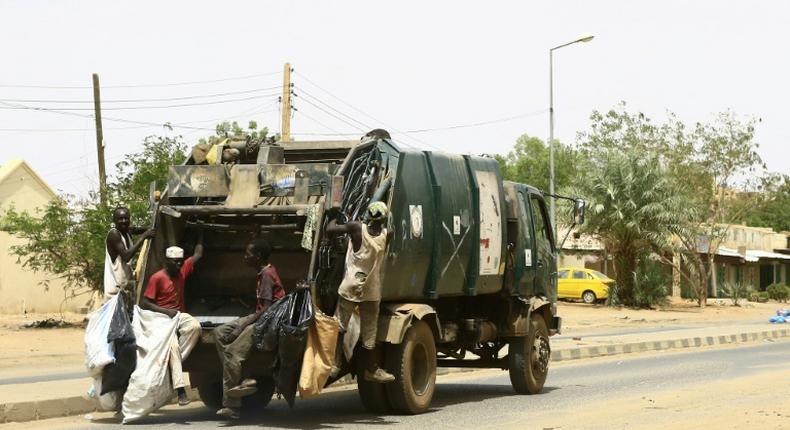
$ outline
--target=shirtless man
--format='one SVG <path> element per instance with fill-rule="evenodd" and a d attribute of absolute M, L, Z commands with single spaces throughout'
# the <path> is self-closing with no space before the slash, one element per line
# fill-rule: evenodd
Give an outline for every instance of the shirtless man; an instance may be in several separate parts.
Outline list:
<path fill-rule="evenodd" d="M 131 226 L 131 218 L 129 209 L 125 207 L 117 207 L 113 213 L 113 220 L 114 226 L 108 233 L 106 239 L 106 248 L 104 278 L 104 295 L 106 300 L 121 291 L 130 291 L 134 282 L 130 261 L 139 250 L 145 239 L 153 237 L 155 233 L 154 229 L 144 229 Z M 143 233 L 134 244 L 130 233 Z M 131 305 L 131 301 L 127 299 L 127 305 Z"/>

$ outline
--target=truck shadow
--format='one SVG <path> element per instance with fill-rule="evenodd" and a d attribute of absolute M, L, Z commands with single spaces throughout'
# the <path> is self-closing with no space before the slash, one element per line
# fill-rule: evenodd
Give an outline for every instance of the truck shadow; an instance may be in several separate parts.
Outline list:
<path fill-rule="evenodd" d="M 438 414 L 442 413 L 444 408 L 460 405 L 469 405 L 500 398 L 518 396 L 508 384 L 472 384 L 446 383 L 437 385 L 431 408 L 422 415 L 399 415 L 371 414 L 363 409 L 356 390 L 326 393 L 312 399 L 297 399 L 294 408 L 290 409 L 283 400 L 274 399 L 265 410 L 245 410 L 241 419 L 236 421 L 224 421 L 215 416 L 215 411 L 204 408 L 196 408 L 182 409 L 172 406 L 165 408 L 139 421 L 139 425 L 158 427 L 175 424 L 220 427 L 248 426 L 257 427 L 312 430 L 341 428 L 351 426 L 396 426 L 411 423 L 416 424 L 422 421 L 425 415 Z M 555 390 L 559 387 L 544 387 L 544 394 Z M 110 424 L 109 420 L 102 424 Z"/>

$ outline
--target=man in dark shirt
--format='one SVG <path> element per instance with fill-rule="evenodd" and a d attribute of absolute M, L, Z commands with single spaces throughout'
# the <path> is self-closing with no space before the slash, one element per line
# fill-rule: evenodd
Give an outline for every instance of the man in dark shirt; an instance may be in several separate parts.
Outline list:
<path fill-rule="evenodd" d="M 269 263 L 271 248 L 267 242 L 262 240 L 255 240 L 246 247 L 244 257 L 245 263 L 257 270 L 256 285 L 256 312 L 217 327 L 214 332 L 218 354 L 223 370 L 223 408 L 217 411 L 217 415 L 232 419 L 240 418 L 241 398 L 253 394 L 257 391 L 257 381 L 249 378 L 242 381 L 242 364 L 247 359 L 254 343 L 252 338 L 254 323 L 272 304 L 283 297 L 285 293 L 282 283 L 274 266 Z"/>
<path fill-rule="evenodd" d="M 178 315 L 178 325 L 177 329 L 179 354 L 174 354 L 180 357 L 181 361 L 185 360 L 199 340 L 201 329 L 200 323 L 193 317 L 185 312 L 184 289 L 185 280 L 193 273 L 195 264 L 203 257 L 203 244 L 196 244 L 193 256 L 184 260 L 184 252 L 182 248 L 173 246 L 166 249 L 166 267 L 152 275 L 149 279 L 146 289 L 140 302 L 140 307 L 147 310 L 162 313 L 172 318 Z M 184 388 L 186 384 L 180 371 L 180 362 L 171 364 L 173 386 L 178 392 L 179 405 L 183 406 L 190 403 Z"/>

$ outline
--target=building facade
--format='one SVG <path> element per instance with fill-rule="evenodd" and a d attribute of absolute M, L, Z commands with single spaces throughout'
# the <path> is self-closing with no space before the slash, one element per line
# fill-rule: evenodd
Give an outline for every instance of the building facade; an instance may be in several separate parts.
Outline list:
<path fill-rule="evenodd" d="M 78 311 L 84 304 L 74 300 L 65 300 L 64 283 L 53 276 L 40 273 L 34 273 L 20 264 L 10 250 L 13 245 L 22 243 L 20 239 L 0 231 L 0 314 L 43 313 L 66 311 Z M 36 208 L 42 207 L 57 197 L 56 193 L 37 175 L 27 163 L 21 160 L 13 160 L 0 165 L 0 214 L 13 207 L 18 212 L 26 211 L 31 214 L 35 213 Z M 42 281 L 49 279 L 48 286 L 42 285 Z"/>

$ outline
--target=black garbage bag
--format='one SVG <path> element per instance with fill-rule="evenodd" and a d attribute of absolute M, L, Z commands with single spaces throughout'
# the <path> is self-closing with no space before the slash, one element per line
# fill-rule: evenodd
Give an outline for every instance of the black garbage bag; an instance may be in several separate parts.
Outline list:
<path fill-rule="evenodd" d="M 119 294 L 117 298 L 118 302 L 111 320 L 108 333 L 107 342 L 113 342 L 116 362 L 106 365 L 102 372 L 102 380 L 101 395 L 118 390 L 122 390 L 126 388 L 131 374 L 135 369 L 136 365 L 136 341 L 130 319 L 126 309 L 124 296 Z"/>
<path fill-rule="evenodd" d="M 286 322 L 291 304 L 294 299 L 293 292 L 288 294 L 273 304 L 258 318 L 253 329 L 253 345 L 258 350 L 268 352 L 276 352 L 278 341 L 279 327 Z"/>
<path fill-rule="evenodd" d="M 274 374 L 274 378 L 278 392 L 282 395 L 291 407 L 293 407 L 298 384 L 307 337 L 307 331 L 314 320 L 314 311 L 310 289 L 300 289 L 293 292 L 294 297 L 288 310 L 288 318 L 279 329 L 277 356 Z"/>

